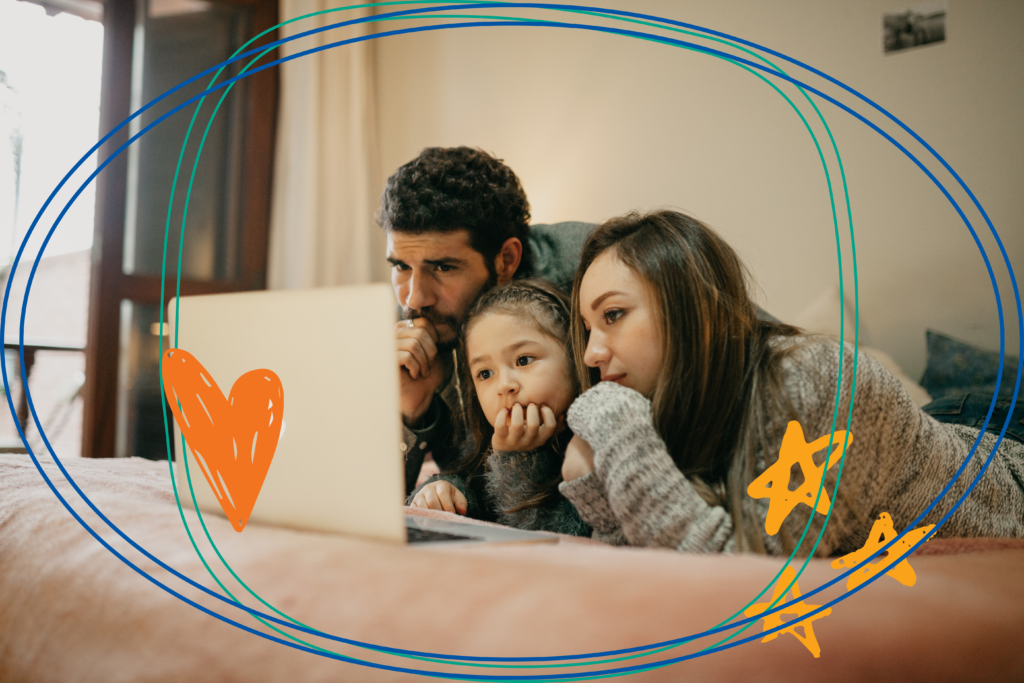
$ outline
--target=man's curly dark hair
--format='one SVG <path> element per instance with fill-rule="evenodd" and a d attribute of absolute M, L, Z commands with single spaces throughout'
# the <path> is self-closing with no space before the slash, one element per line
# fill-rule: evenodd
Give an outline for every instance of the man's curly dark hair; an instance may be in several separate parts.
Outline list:
<path fill-rule="evenodd" d="M 385 230 L 411 233 L 469 231 L 469 245 L 482 255 L 489 271 L 494 274 L 494 261 L 503 244 L 511 237 L 517 237 L 523 245 L 522 258 L 515 275 L 520 277 L 532 274 L 532 254 L 528 240 L 530 215 L 529 204 L 519 179 L 502 161 L 481 150 L 463 146 L 451 148 L 432 147 L 424 149 L 416 158 L 399 168 L 387 181 L 377 222 Z"/>

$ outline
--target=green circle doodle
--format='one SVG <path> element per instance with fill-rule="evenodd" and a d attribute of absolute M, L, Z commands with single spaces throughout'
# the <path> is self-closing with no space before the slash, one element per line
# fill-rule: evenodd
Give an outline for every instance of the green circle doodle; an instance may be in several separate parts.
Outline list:
<path fill-rule="evenodd" d="M 791 99 L 766 77 L 744 65 L 717 55 L 711 55 L 740 67 L 766 83 L 782 97 L 798 115 L 813 141 L 823 168 L 828 188 L 837 248 L 841 302 L 845 305 L 842 258 L 838 222 L 831 178 L 821 147 L 807 119 Z M 675 648 L 690 640 L 637 654 L 587 662 L 538 665 L 510 665 L 455 661 L 407 654 L 397 655 L 406 658 L 444 664 L 488 668 L 518 669 L 555 668 L 597 665 L 644 657 Z M 842 182 L 853 255 L 855 348 L 859 333 L 859 304 L 855 245 L 849 195 L 844 167 L 832 132 L 816 104 L 800 86 L 794 86 L 811 105 L 828 134 L 838 164 Z M 325 10 L 304 15 L 278 24 L 260 33 L 238 48 L 231 56 L 237 56 L 258 39 L 285 25 L 324 14 L 377 6 L 427 4 L 478 4 L 470 0 L 403 0 L 394 2 L 367 3 Z M 184 238 L 189 203 L 200 157 L 212 124 L 226 97 L 233 87 L 233 82 L 220 96 L 201 138 L 191 173 L 185 200 L 180 233 L 175 299 L 179 300 Z M 723 39 L 656 23 L 590 11 L 552 8 L 556 11 L 592 16 L 648 26 L 709 40 L 736 48 L 784 73 L 778 66 L 754 51 Z M 195 499 L 187 458 L 183 457 L 191 498 L 205 536 L 223 565 L 245 590 L 262 604 L 289 621 L 305 628 L 313 628 L 282 612 L 264 600 L 239 577 L 223 556 L 210 534 Z M 165 297 L 166 265 L 172 206 L 186 148 L 205 96 L 198 101 L 181 148 L 172 184 L 165 227 L 163 257 L 161 267 L 161 302 Z M 164 413 L 166 443 L 173 490 L 180 517 L 194 549 L 209 574 L 231 599 L 241 604 L 212 569 L 199 549 L 184 516 L 173 470 L 169 429 Z M 721 627 L 739 616 L 773 586 L 795 557 L 814 520 L 813 512 L 791 555 L 776 575 L 748 604 L 716 626 Z M 437 19 L 482 19 L 540 21 L 527 18 L 487 15 L 419 15 L 381 18 L 367 17 L 366 22 L 398 21 L 410 18 Z M 774 607 L 803 573 L 820 542 L 831 515 L 831 508 L 810 552 L 792 581 L 768 607 Z M 288 638 L 318 650 L 334 654 L 340 654 L 305 641 L 276 627 L 258 616 L 252 615 L 263 625 Z M 842 379 L 844 344 L 840 343 L 840 364 L 833 415 L 832 438 L 835 433 Z M 847 435 L 851 421 L 857 362 L 854 354 L 850 407 L 847 417 Z M 757 622 L 751 622 L 726 638 L 703 649 L 714 648 L 738 636 Z M 254 57 L 238 74 L 244 73 L 275 48 L 271 48 Z M 845 441 L 836 480 L 838 490 L 846 453 Z M 215 73 L 206 89 L 211 89 L 226 66 Z M 160 371 L 162 377 L 163 334 L 159 339 Z M 614 677 L 627 674 L 614 674 L 572 679 L 579 680 Z M 812 509 L 816 507 L 824 488 L 824 476 Z M 178 317 L 176 308 L 174 347 L 177 347 Z M 830 438 L 829 451 L 824 467 L 827 471 L 833 443 Z M 845 314 L 840 321 L 840 340 L 844 334 Z M 666 44 L 653 37 L 638 37 L 642 40 Z M 383 651 L 364 644 L 363 649 Z M 163 330 L 163 310 L 161 306 L 160 323 Z M 697 48 L 683 47 L 691 51 L 702 52 Z M 549 680 L 566 680 L 553 675 Z M 186 444 L 182 436 L 183 455 Z M 545 22 L 558 27 L 558 22 Z M 650 668 L 658 668 L 656 661 Z"/>

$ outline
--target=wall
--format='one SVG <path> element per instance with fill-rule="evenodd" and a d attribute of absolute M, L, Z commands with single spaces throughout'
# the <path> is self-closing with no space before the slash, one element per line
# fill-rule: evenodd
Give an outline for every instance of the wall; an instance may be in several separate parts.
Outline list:
<path fill-rule="evenodd" d="M 740 252 L 758 281 L 762 305 L 782 319 L 791 319 L 838 278 L 835 231 L 821 161 L 802 123 L 783 99 L 758 78 L 721 60 L 672 47 L 605 34 L 550 28 L 459 29 L 383 38 L 377 41 L 378 113 L 384 176 L 428 146 L 477 145 L 504 159 L 520 175 L 532 204 L 534 221 L 584 220 L 597 222 L 628 210 L 670 206 L 688 211 L 720 230 Z M 601 5 L 677 19 L 727 32 L 782 51 L 845 81 L 901 117 L 949 161 L 984 203 L 1014 264 L 1024 265 L 1024 232 L 1021 228 L 1024 133 L 1020 127 L 1024 82 L 1024 2 L 948 2 L 946 42 L 882 55 L 882 13 L 906 8 L 901 2 L 795 0 L 698 2 L 638 0 Z M 931 327 L 987 348 L 998 348 L 998 327 L 993 291 L 979 253 L 959 217 L 922 172 L 884 140 L 840 109 L 818 100 L 842 154 L 848 180 L 856 239 L 862 342 L 885 349 L 916 379 L 924 371 L 924 328 Z M 1008 349 L 1017 342 L 1011 293 L 1004 288 Z M 847 298 L 853 299 L 852 263 L 845 259 Z M 844 253 L 850 253 L 848 224 L 840 223 Z M 839 190 L 837 165 L 829 167 Z"/>

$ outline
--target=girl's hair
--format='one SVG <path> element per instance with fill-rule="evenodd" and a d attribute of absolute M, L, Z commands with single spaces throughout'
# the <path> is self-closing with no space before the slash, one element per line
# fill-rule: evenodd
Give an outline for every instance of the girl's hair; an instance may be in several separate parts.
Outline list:
<path fill-rule="evenodd" d="M 589 339 L 580 312 L 579 289 L 586 270 L 601 254 L 608 253 L 635 272 L 650 288 L 662 334 L 662 373 L 651 398 L 654 422 L 677 466 L 710 504 L 721 505 L 731 513 L 741 549 L 765 552 L 757 510 L 745 490 L 752 480 L 758 452 L 770 453 L 781 416 L 796 416 L 783 390 L 779 362 L 785 352 L 769 343 L 773 337 L 798 335 L 799 329 L 782 323 L 759 320 L 747 287 L 747 271 L 732 248 L 708 226 L 679 212 L 664 210 L 643 214 L 635 212 L 609 220 L 595 229 L 585 243 L 573 286 L 571 329 L 577 375 L 584 391 L 600 380 L 600 372 L 585 365 L 582 355 Z"/>
<path fill-rule="evenodd" d="M 579 384 L 576 376 L 569 339 L 570 310 L 568 297 L 556 286 L 542 279 L 518 279 L 485 292 L 471 307 L 462 325 L 456 350 L 457 367 L 463 432 L 468 436 L 457 471 L 467 478 L 479 472 L 490 448 L 493 428 L 484 414 L 477 396 L 468 360 L 467 339 L 474 325 L 485 315 L 494 313 L 514 316 L 531 325 L 561 345 L 566 357 L 567 381 L 572 383 L 574 395 L 579 394 Z M 508 513 L 540 506 L 558 495 L 559 474 L 541 493 L 524 501 L 516 509 L 504 511 Z M 558 446 L 565 439 L 558 438 Z"/>

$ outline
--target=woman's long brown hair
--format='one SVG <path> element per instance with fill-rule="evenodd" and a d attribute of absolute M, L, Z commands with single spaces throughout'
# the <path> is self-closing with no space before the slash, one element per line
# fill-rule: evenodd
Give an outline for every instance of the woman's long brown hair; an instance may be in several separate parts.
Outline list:
<path fill-rule="evenodd" d="M 741 549 L 765 553 L 757 511 L 745 490 L 755 475 L 757 452 L 771 452 L 770 444 L 779 441 L 778 425 L 795 414 L 784 394 L 778 363 L 784 353 L 768 344 L 773 337 L 796 335 L 800 330 L 781 323 L 758 320 L 756 307 L 748 295 L 746 270 L 733 249 L 708 226 L 679 212 L 662 210 L 645 214 L 633 213 L 612 219 L 597 227 L 585 243 L 573 286 L 571 336 L 577 374 L 583 391 L 599 381 L 600 373 L 582 361 L 588 338 L 580 312 L 579 289 L 586 270 L 601 254 L 609 253 L 640 276 L 654 294 L 663 343 L 663 370 L 651 398 L 654 423 L 676 464 L 709 503 L 722 506 L 731 513 Z"/>
<path fill-rule="evenodd" d="M 471 371 L 469 367 L 466 341 L 474 324 L 487 314 L 500 313 L 514 316 L 523 320 L 525 324 L 533 324 L 544 334 L 561 344 L 565 352 L 568 371 L 567 381 L 572 383 L 574 395 L 578 395 L 579 389 L 569 339 L 569 299 L 558 287 L 543 279 L 518 279 L 484 293 L 472 306 L 463 323 L 456 348 L 456 357 L 462 412 L 462 432 L 468 437 L 463 447 L 463 454 L 456 471 L 467 479 L 482 473 L 490 447 L 494 429 L 484 414 L 477 397 Z M 508 513 L 539 506 L 558 495 L 559 477 L 548 484 L 543 492 L 523 502 L 516 509 L 503 511 Z M 565 438 L 556 437 L 556 446 L 564 446 Z"/>

